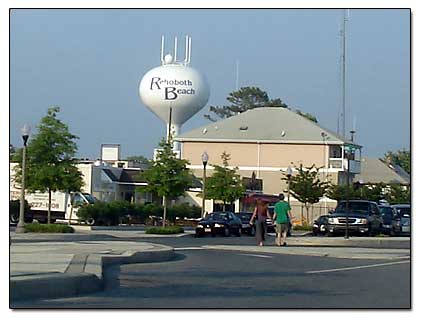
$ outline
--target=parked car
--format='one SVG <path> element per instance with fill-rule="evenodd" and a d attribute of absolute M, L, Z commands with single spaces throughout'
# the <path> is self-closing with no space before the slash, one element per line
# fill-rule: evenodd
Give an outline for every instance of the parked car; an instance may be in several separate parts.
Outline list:
<path fill-rule="evenodd" d="M 327 230 L 327 234 L 331 236 L 337 233 L 344 233 L 346 229 L 346 222 L 348 225 L 349 234 L 353 233 L 369 235 L 379 234 L 382 230 L 382 218 L 380 210 L 376 202 L 363 200 L 350 200 L 349 202 L 348 211 L 346 211 L 346 201 L 340 201 L 334 211 L 330 215 L 328 219 Z"/>
<path fill-rule="evenodd" d="M 254 236 L 256 231 L 255 225 L 250 225 L 250 223 L 249 222 L 253 213 L 249 212 L 239 212 L 241 213 L 236 213 L 236 216 L 239 217 L 242 223 L 242 232 L 251 236 Z"/>
<path fill-rule="evenodd" d="M 411 209 L 409 204 L 400 204 L 396 205 L 392 205 L 393 208 L 395 213 L 392 223 L 391 235 L 398 235 L 403 234 L 410 235 L 411 231 Z"/>
<path fill-rule="evenodd" d="M 385 205 L 381 205 L 379 206 L 382 218 L 382 232 L 385 234 L 391 234 L 392 227 L 392 223 L 394 218 L 394 210 L 391 206 Z"/>
<path fill-rule="evenodd" d="M 209 214 L 203 219 L 199 222 L 196 228 L 196 237 L 200 237 L 207 234 L 211 234 L 212 236 L 216 236 L 217 234 L 225 236 L 229 236 L 234 233 L 237 236 L 241 236 L 242 228 L 242 221 L 232 212 L 214 212 Z"/>
<path fill-rule="evenodd" d="M 331 216 L 327 215 L 321 215 L 318 219 L 314 221 L 313 226 L 313 230 L 312 228 L 313 235 L 325 235 L 327 232 L 328 218 Z"/>

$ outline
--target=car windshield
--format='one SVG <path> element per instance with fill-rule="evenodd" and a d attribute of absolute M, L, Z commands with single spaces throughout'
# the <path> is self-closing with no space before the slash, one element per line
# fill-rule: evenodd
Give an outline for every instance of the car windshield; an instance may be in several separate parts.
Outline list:
<path fill-rule="evenodd" d="M 396 207 L 397 215 L 401 217 L 410 217 L 411 213 L 411 212 L 409 207 Z"/>
<path fill-rule="evenodd" d="M 237 216 L 243 221 L 249 221 L 251 217 L 252 214 L 248 213 L 239 213 Z"/>
<path fill-rule="evenodd" d="M 381 214 L 384 216 L 393 217 L 393 209 L 390 207 L 380 207 Z"/>
<path fill-rule="evenodd" d="M 368 213 L 369 209 L 369 205 L 370 206 L 368 202 L 349 202 L 349 211 L 353 211 L 355 213 Z M 336 210 L 341 211 L 346 211 L 346 202 L 340 202 Z"/>
<path fill-rule="evenodd" d="M 90 204 L 92 204 L 96 202 L 97 201 L 98 201 L 95 197 L 88 193 L 82 193 L 83 195 Z"/>
<path fill-rule="evenodd" d="M 207 215 L 205 219 L 206 220 L 223 221 L 227 220 L 227 216 L 226 213 L 212 213 L 208 215 Z"/>

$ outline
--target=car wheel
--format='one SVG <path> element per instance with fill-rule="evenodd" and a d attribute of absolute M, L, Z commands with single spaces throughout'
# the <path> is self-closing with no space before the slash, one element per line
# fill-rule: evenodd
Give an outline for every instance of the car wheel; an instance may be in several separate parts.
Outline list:
<path fill-rule="evenodd" d="M 11 214 L 10 217 L 10 222 L 14 224 L 17 224 L 19 221 L 19 215 L 17 214 Z"/>
<path fill-rule="evenodd" d="M 255 236 L 256 232 L 256 230 L 254 226 L 252 226 L 250 230 L 250 234 L 251 236 Z"/>
<path fill-rule="evenodd" d="M 335 237 L 334 232 L 327 231 L 326 235 L 329 237 L 334 237 L 334 235 Z"/>
<path fill-rule="evenodd" d="M 241 237 L 241 233 L 242 235 L 241 231 L 242 233 L 241 227 L 239 227 L 237 232 L 236 235 L 237 237 Z"/>
<path fill-rule="evenodd" d="M 91 226 L 95 224 L 95 219 L 94 218 L 90 218 L 86 220 L 86 224 Z"/>
<path fill-rule="evenodd" d="M 224 236 L 226 237 L 230 236 L 230 229 L 227 227 L 225 227 L 224 230 Z"/>

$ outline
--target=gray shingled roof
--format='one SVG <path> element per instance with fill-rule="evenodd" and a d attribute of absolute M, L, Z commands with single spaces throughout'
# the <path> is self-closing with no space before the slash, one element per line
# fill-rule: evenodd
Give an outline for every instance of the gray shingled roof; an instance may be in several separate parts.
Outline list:
<path fill-rule="evenodd" d="M 204 126 L 179 135 L 174 139 L 181 141 L 234 141 L 238 142 L 257 141 L 263 141 L 279 143 L 324 143 L 321 133 L 324 132 L 327 134 L 326 143 L 331 144 L 350 144 L 351 142 L 325 128 L 294 112 L 285 108 L 277 107 L 260 107 L 242 113 L 238 115 Z"/>
<path fill-rule="evenodd" d="M 382 182 L 388 184 L 399 184 L 408 185 L 410 182 L 410 176 L 405 172 L 401 171 L 397 171 L 395 166 L 388 164 L 379 159 L 373 158 L 362 158 L 361 163 L 361 174 L 355 175 L 354 181 L 362 180 L 364 184 L 373 183 L 380 183 Z"/>

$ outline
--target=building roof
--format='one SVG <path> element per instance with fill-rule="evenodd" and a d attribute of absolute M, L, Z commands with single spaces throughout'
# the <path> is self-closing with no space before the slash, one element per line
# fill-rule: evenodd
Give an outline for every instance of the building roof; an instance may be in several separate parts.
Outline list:
<path fill-rule="evenodd" d="M 354 179 L 355 182 L 359 181 L 363 181 L 364 184 L 384 183 L 387 184 L 399 184 L 406 185 L 410 184 L 410 176 L 404 170 L 399 167 L 389 164 L 385 162 L 380 159 L 374 158 L 362 158 L 361 163 L 361 174 L 357 174 Z"/>
<path fill-rule="evenodd" d="M 286 108 L 278 107 L 258 107 L 223 120 L 206 125 L 182 134 L 176 137 L 175 140 L 184 141 L 248 142 L 290 143 L 323 144 L 324 140 L 321 133 L 326 133 L 325 143 L 330 144 L 351 144 L 351 142 L 310 120 Z"/>

